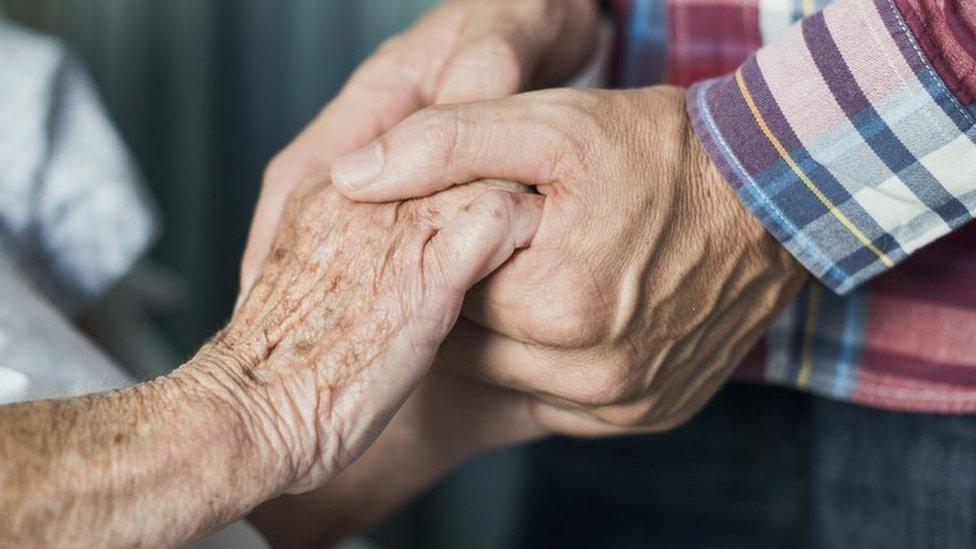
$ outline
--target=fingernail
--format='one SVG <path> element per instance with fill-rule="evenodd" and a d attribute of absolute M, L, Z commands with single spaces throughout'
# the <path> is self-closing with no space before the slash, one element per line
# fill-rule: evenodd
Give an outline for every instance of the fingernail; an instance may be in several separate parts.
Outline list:
<path fill-rule="evenodd" d="M 365 187 L 374 182 L 383 171 L 384 157 L 384 152 L 379 140 L 374 142 L 356 151 L 339 158 L 333 166 L 332 172 L 333 182 L 348 189 L 357 189 Z"/>

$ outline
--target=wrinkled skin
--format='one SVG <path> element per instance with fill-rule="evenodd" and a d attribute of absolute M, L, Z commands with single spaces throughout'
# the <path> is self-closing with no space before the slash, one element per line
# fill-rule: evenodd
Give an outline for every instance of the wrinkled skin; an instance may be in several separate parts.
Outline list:
<path fill-rule="evenodd" d="M 527 93 L 503 99 L 429 108 L 408 118 L 364 150 L 382 161 L 382 168 L 362 169 L 362 151 L 336 160 L 332 177 L 339 191 L 356 200 L 377 201 L 428 194 L 483 177 L 498 177 L 535 185 L 546 198 L 543 219 L 533 245 L 470 295 L 462 314 L 472 322 L 461 322 L 442 350 L 440 362 L 486 380 L 537 395 L 536 417 L 543 426 L 558 432 L 587 435 L 666 430 L 686 421 L 705 404 L 797 291 L 807 275 L 739 201 L 697 143 L 684 108 L 684 90 L 656 86 L 638 90 L 558 89 Z"/>
<path fill-rule="evenodd" d="M 259 395 L 241 408 L 253 411 L 254 432 L 281 452 L 280 459 L 287 469 L 287 491 L 306 491 L 334 476 L 364 451 L 425 374 L 440 344 L 456 320 L 465 290 L 531 241 L 541 210 L 541 197 L 518 191 L 518 187 L 483 183 L 420 200 L 379 205 L 350 203 L 325 183 L 310 180 L 297 190 L 285 211 L 272 251 L 260 276 L 226 328 L 209 345 L 207 351 L 223 358 L 215 363 L 234 363 L 233 379 L 252 390 L 227 393 Z"/>

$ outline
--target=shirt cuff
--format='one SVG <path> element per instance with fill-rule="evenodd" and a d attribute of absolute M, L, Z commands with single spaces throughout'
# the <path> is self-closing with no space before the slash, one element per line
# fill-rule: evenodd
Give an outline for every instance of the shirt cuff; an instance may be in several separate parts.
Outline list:
<path fill-rule="evenodd" d="M 971 220 L 976 209 L 976 139 L 973 113 L 963 107 L 934 69 L 892 0 L 839 0 L 823 11 L 807 18 L 747 60 L 734 74 L 696 84 L 688 91 L 688 111 L 703 148 L 740 197 L 772 233 L 815 277 L 838 293 L 844 293 L 887 270 L 918 249 Z"/>

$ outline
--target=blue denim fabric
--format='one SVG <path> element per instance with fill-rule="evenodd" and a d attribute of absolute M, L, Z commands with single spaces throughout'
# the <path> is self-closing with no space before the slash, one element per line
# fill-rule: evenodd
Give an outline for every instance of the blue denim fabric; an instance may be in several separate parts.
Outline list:
<path fill-rule="evenodd" d="M 534 446 L 521 545 L 525 547 L 738 547 L 976 548 L 976 417 L 889 413 L 771 387 L 731 386 L 718 396 L 693 422 L 669 434 L 598 441 L 556 439 Z"/>

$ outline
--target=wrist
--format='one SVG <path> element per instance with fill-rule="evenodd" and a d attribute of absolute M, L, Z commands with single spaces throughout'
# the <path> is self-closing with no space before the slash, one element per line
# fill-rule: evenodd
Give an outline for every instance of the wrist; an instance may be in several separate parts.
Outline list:
<path fill-rule="evenodd" d="M 213 443 L 221 449 L 218 453 L 233 460 L 230 466 L 237 471 L 243 498 L 254 505 L 279 493 L 288 485 L 294 475 L 290 467 L 288 447 L 283 435 L 284 430 L 277 425 L 267 388 L 246 373 L 243 365 L 227 353 L 207 344 L 186 364 L 162 380 L 172 398 L 182 400 L 205 424 L 198 427 L 214 438 Z"/>
<path fill-rule="evenodd" d="M 693 181 L 691 187 L 694 191 L 693 203 L 701 210 L 700 219 L 711 218 L 719 221 L 725 225 L 720 235 L 742 249 L 747 264 L 766 271 L 787 282 L 783 288 L 795 288 L 808 277 L 808 271 L 795 259 L 793 255 L 772 236 L 762 223 L 741 201 L 730 184 L 711 160 L 699 140 L 686 113 L 685 127 L 688 155 L 687 163 Z"/>

